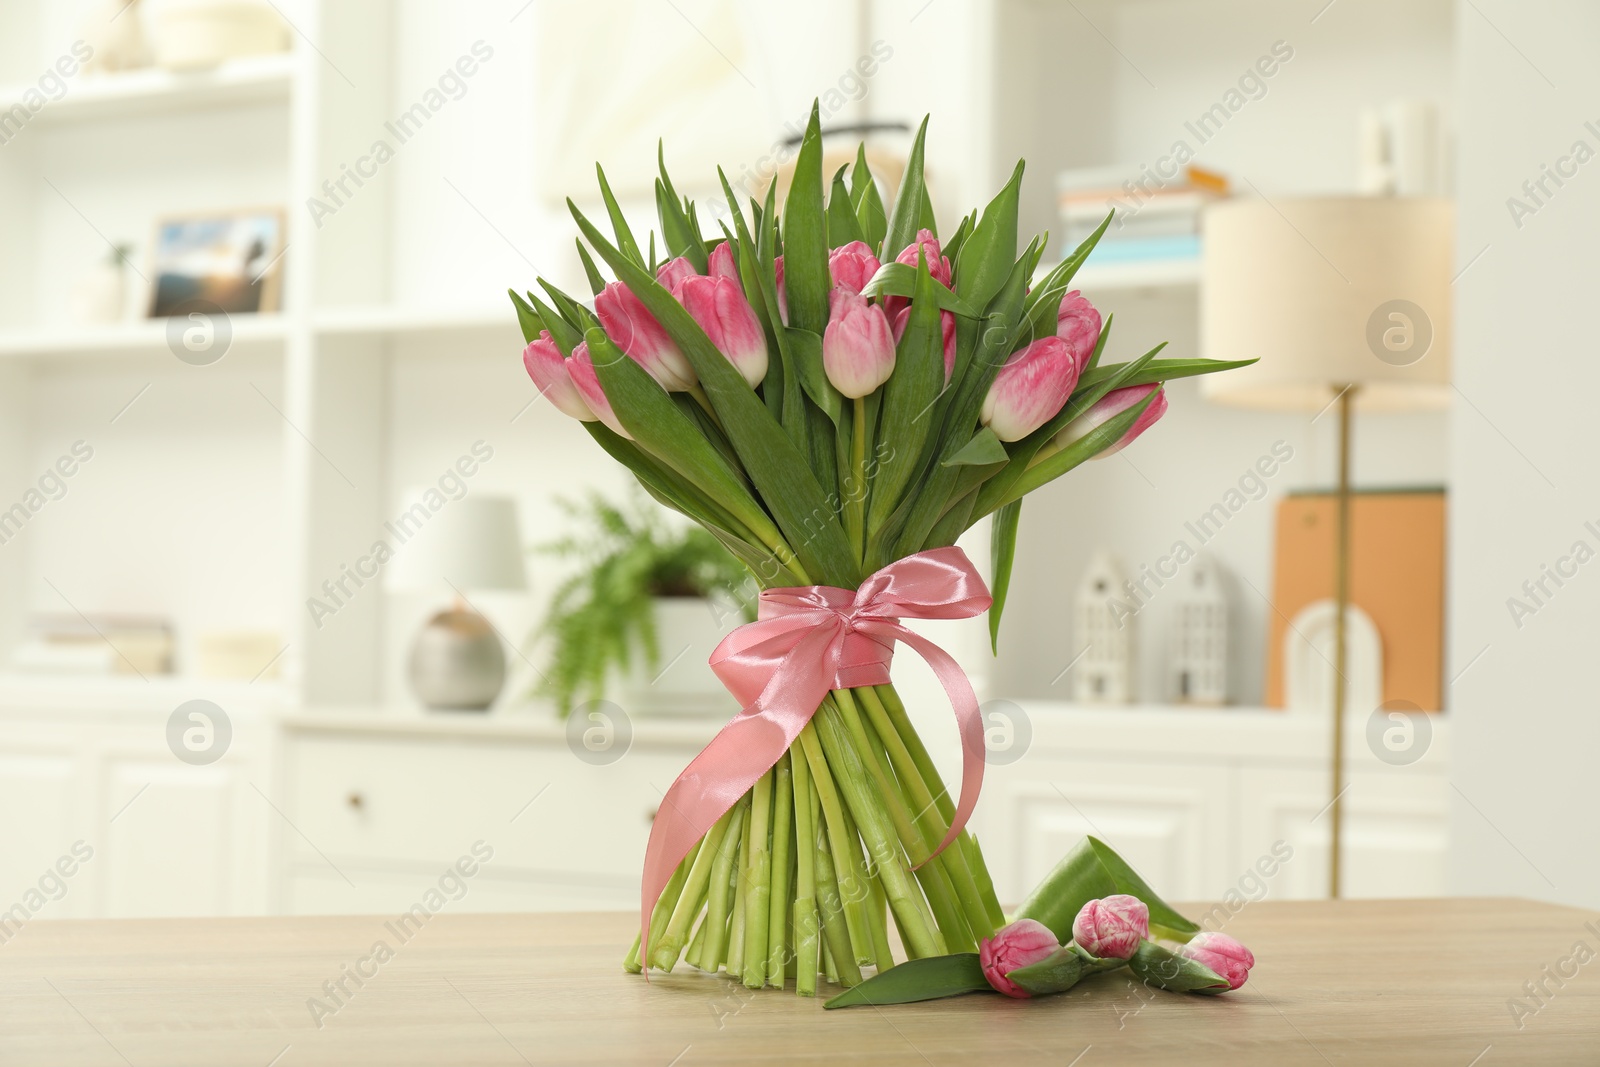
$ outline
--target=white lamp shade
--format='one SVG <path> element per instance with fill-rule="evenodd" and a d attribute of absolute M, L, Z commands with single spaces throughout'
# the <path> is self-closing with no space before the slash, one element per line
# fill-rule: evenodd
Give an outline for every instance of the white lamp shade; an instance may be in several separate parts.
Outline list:
<path fill-rule="evenodd" d="M 515 501 L 509 497 L 471 493 L 455 501 L 430 488 L 408 493 L 401 516 L 389 524 L 393 557 L 386 574 L 389 587 L 405 590 L 457 589 L 461 591 L 525 590 L 527 582 Z M 443 499 L 443 506 L 429 507 Z"/>
<path fill-rule="evenodd" d="M 1203 395 L 1222 403 L 1256 408 L 1321 410 L 1339 387 L 1357 385 L 1356 406 L 1370 411 L 1445 407 L 1450 395 L 1451 291 L 1454 213 L 1451 201 L 1435 198 L 1351 198 L 1241 199 L 1216 204 L 1205 212 L 1201 321 L 1202 356 L 1218 360 L 1259 359 L 1255 365 L 1202 378 Z"/>

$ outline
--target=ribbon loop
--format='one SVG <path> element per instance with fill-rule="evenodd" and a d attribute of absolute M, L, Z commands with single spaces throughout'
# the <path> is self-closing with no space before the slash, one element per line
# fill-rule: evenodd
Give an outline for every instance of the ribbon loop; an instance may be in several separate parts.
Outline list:
<path fill-rule="evenodd" d="M 937 855 L 960 835 L 976 803 L 983 774 L 983 734 L 976 695 L 958 663 L 938 645 L 901 624 L 901 618 L 952 619 L 975 617 L 989 608 L 992 598 L 970 560 L 960 548 L 948 547 L 916 553 L 870 574 L 856 590 L 819 586 L 771 589 L 761 592 L 757 621 L 737 628 L 725 638 L 709 658 L 714 671 L 742 708 L 668 788 L 651 829 L 643 872 L 640 958 L 648 975 L 651 911 L 674 871 L 693 846 L 788 750 L 831 690 L 888 684 L 895 643 L 905 642 L 932 666 L 952 703 L 963 746 L 963 778 L 960 796 L 948 833 L 933 854 Z"/>

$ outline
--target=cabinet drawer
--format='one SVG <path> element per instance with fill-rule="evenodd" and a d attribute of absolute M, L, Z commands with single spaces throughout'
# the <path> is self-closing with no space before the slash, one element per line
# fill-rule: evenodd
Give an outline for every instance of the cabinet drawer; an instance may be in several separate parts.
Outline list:
<path fill-rule="evenodd" d="M 287 747 L 287 810 L 297 831 L 288 837 L 297 864 L 338 863 L 340 858 L 450 865 L 480 840 L 493 847 L 495 870 L 580 872 L 637 877 L 652 817 L 664 790 L 694 755 L 693 751 L 632 750 L 610 765 L 596 767 L 580 760 L 561 743 L 444 740 L 425 738 L 375 738 L 297 737 Z"/>

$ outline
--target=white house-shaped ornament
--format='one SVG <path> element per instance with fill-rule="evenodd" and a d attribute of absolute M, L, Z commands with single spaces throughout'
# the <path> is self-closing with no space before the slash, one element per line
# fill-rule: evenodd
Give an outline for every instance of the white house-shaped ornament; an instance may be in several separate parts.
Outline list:
<path fill-rule="evenodd" d="M 1128 704 L 1134 699 L 1135 613 L 1124 598 L 1126 575 L 1119 561 L 1110 553 L 1102 551 L 1095 554 L 1080 583 L 1074 608 L 1074 629 L 1078 644 L 1083 650 L 1074 671 L 1074 697 L 1077 702 L 1100 704 Z"/>
<path fill-rule="evenodd" d="M 1213 557 L 1202 553 L 1184 570 L 1171 594 L 1175 602 L 1170 621 L 1168 660 L 1169 689 L 1176 702 L 1203 705 L 1220 705 L 1226 702 L 1229 647 L 1229 606 L 1220 566 Z"/>

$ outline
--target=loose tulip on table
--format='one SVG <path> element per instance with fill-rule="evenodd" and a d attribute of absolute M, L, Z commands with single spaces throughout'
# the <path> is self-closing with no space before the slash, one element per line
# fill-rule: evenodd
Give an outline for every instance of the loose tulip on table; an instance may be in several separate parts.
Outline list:
<path fill-rule="evenodd" d="M 610 237 L 572 206 L 593 301 L 581 301 L 541 278 L 542 293 L 512 294 L 527 343 L 523 362 L 536 386 L 664 504 L 706 527 L 746 565 L 762 590 L 760 620 L 736 631 L 713 656 L 713 665 L 744 708 L 666 792 L 647 851 L 640 940 L 626 958 L 629 970 L 670 969 L 679 963 L 813 996 L 824 979 L 881 1003 L 917 996 L 875 992 L 894 975 L 976 975 L 1002 965 L 1023 975 L 1010 992 L 1027 996 L 1061 980 L 1058 965 L 1036 960 L 999 905 L 977 841 L 965 828 L 984 767 L 976 697 L 953 659 L 899 622 L 902 617 L 967 618 L 987 610 L 997 639 L 1023 496 L 1081 464 L 1131 444 L 1167 410 L 1163 381 L 1238 365 L 1158 358 L 1159 348 L 1123 364 L 1102 363 L 1112 326 L 1070 283 L 1106 225 L 1056 267 L 1035 278 L 1044 239 L 1017 248 L 1021 163 L 994 201 L 939 239 L 923 179 L 924 121 L 892 207 L 886 209 L 864 155 L 824 181 L 819 121 L 814 109 L 781 211 L 775 188 L 743 205 L 724 181 L 728 222 L 707 235 L 696 202 L 678 195 L 663 162 L 655 190 L 661 230 L 641 246 L 600 174 Z M 1096 903 L 1097 938 L 1131 954 L 1112 962 L 1133 967 L 1155 944 L 1127 925 L 1126 891 L 1151 905 L 1151 926 L 1181 945 L 1199 929 L 1169 910 L 1128 870 L 1098 853 L 1070 868 L 1025 929 L 1048 955 L 1064 951 L 1056 910 Z M 887 673 L 896 642 L 929 659 L 951 698 L 963 742 L 963 782 L 947 790 Z M 954 542 L 983 518 L 994 522 L 992 592 Z M 1201 989 L 1224 983 L 1201 959 L 1176 956 Z"/>

